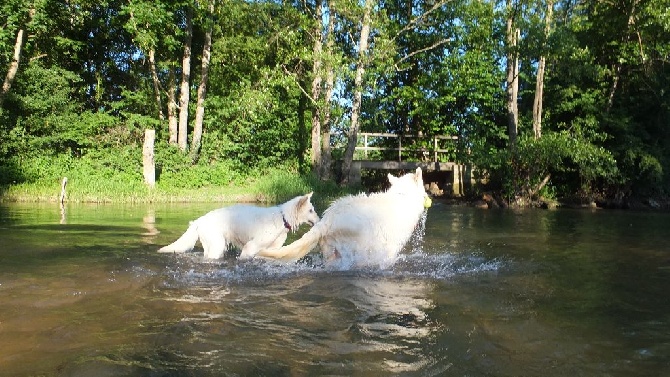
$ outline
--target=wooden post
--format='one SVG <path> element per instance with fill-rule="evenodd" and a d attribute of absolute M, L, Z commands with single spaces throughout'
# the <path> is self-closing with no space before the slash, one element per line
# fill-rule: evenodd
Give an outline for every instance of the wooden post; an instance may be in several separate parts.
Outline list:
<path fill-rule="evenodd" d="M 368 156 L 368 135 L 366 134 L 364 134 L 364 154 L 366 160 Z"/>
<path fill-rule="evenodd" d="M 146 129 L 145 133 L 143 149 L 143 171 L 145 183 L 152 189 L 155 187 L 155 169 L 154 152 L 155 130 L 151 129 Z"/>
<path fill-rule="evenodd" d="M 63 179 L 61 185 L 61 190 L 59 199 L 60 215 L 61 215 L 60 222 L 61 224 L 65 224 L 66 220 L 66 213 L 64 203 L 66 196 L 66 188 L 68 180 L 67 177 L 63 177 Z"/>
<path fill-rule="evenodd" d="M 59 201 L 62 205 L 63 204 L 66 197 L 66 188 L 68 180 L 67 177 L 64 177 L 62 181 L 61 187 L 61 191 L 59 199 Z"/>
<path fill-rule="evenodd" d="M 461 197 L 463 194 L 462 179 L 463 169 L 463 165 L 455 164 L 453 168 L 452 194 L 453 196 L 457 197 Z"/>
<path fill-rule="evenodd" d="M 455 164 L 453 168 L 453 180 L 452 195 L 456 197 L 461 197 L 465 195 L 471 189 L 473 182 L 473 174 L 471 165 Z"/>

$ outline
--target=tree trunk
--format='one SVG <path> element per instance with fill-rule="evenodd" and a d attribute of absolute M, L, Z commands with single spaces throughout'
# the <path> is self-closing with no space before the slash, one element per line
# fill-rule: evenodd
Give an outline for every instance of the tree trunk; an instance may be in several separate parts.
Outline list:
<path fill-rule="evenodd" d="M 518 106 L 517 102 L 518 98 L 518 51 L 517 46 L 518 42 L 519 30 L 514 27 L 515 25 L 514 21 L 516 12 L 512 5 L 512 0 L 507 0 L 507 9 L 508 13 L 506 23 L 507 62 L 506 67 L 506 71 L 507 75 L 506 80 L 507 107 L 508 123 L 508 133 L 510 148 L 514 145 L 516 141 L 518 125 Z"/>
<path fill-rule="evenodd" d="M 538 65 L 536 81 L 536 87 L 533 108 L 533 130 L 535 139 L 541 138 L 542 122 L 543 96 L 544 81 L 546 66 L 546 52 L 545 50 L 540 57 Z M 544 41 L 543 45 L 546 50 L 547 42 L 551 31 L 551 25 L 553 13 L 553 0 L 547 0 L 547 12 L 545 17 Z"/>
<path fill-rule="evenodd" d="M 7 94 L 8 94 L 18 72 L 22 51 L 25 40 L 25 29 L 23 28 L 18 30 L 15 42 L 13 56 L 3 83 L 2 89 L 0 92 L 0 107 L 2 107 Z M 25 24 L 28 24 L 32 20 L 36 12 L 34 5 L 29 10 L 29 17 Z"/>
<path fill-rule="evenodd" d="M 533 130 L 535 139 L 539 139 L 541 136 L 541 129 L 543 98 L 544 75 L 545 73 L 546 58 L 543 54 L 539 59 L 536 80 L 536 84 L 534 100 L 533 107 Z"/>
<path fill-rule="evenodd" d="M 155 58 L 155 51 L 152 47 L 148 52 L 149 58 L 149 64 L 152 77 L 155 98 L 158 111 L 158 117 L 160 121 L 163 121 L 165 118 L 162 105 L 161 92 L 161 87 L 157 72 Z"/>
<path fill-rule="evenodd" d="M 320 169 L 319 165 L 321 161 L 321 144 L 320 140 L 321 134 L 321 110 L 322 106 L 320 101 L 322 76 L 321 68 L 322 62 L 322 41 L 324 32 L 322 16 L 322 0 L 315 0 L 315 13 L 314 28 L 312 33 L 314 38 L 313 49 L 313 68 L 312 66 L 313 77 L 311 89 L 312 105 L 311 154 L 311 160 L 312 170 L 318 173 Z"/>
<path fill-rule="evenodd" d="M 169 145 L 178 145 L 178 124 L 176 96 L 176 87 L 174 67 L 170 67 L 169 72 L 168 78 L 167 103 L 168 122 L 169 136 Z"/>
<path fill-rule="evenodd" d="M 530 189 L 528 193 L 528 197 L 531 198 L 535 197 L 538 192 L 548 183 L 551 177 L 551 175 L 549 172 L 543 179 L 535 188 Z"/>
<path fill-rule="evenodd" d="M 187 10 L 186 19 L 186 33 L 184 43 L 184 48 L 182 62 L 182 76 L 180 88 L 179 113 L 178 136 L 178 146 L 183 151 L 187 150 L 188 134 L 188 111 L 190 96 L 190 73 L 191 47 L 193 32 L 192 18 L 193 14 L 193 8 L 189 5 Z"/>
<path fill-rule="evenodd" d="M 2 90 L 0 93 L 0 108 L 4 102 L 6 96 L 9 92 L 13 83 L 19 68 L 20 61 L 22 49 L 24 42 L 25 33 L 24 29 L 20 29 L 17 34 L 14 49 L 14 54 L 5 78 L 3 83 Z"/>
<path fill-rule="evenodd" d="M 609 91 L 607 104 L 606 108 L 606 112 L 609 113 L 613 105 L 614 99 L 618 86 L 619 81 L 621 76 L 622 64 L 618 58 L 613 70 L 614 74 L 612 84 Z M 635 16 L 637 1 L 632 1 L 631 8 L 628 18 L 627 23 L 626 31 L 623 36 L 621 40 L 622 46 L 626 41 L 630 39 L 630 30 L 635 23 Z"/>
<path fill-rule="evenodd" d="M 190 151 L 192 160 L 196 161 L 199 154 L 203 130 L 203 125 L 205 109 L 204 104 L 208 79 L 209 68 L 211 53 L 214 7 L 214 0 L 209 0 L 208 9 L 208 23 L 203 49 L 201 67 L 201 78 L 197 93 L 197 99 L 196 116 L 193 131 L 193 137 Z"/>
<path fill-rule="evenodd" d="M 350 171 L 357 142 L 357 136 L 359 129 L 359 117 L 361 109 L 363 85 L 363 76 L 366 66 L 366 57 L 368 50 L 368 40 L 370 31 L 372 2 L 374 0 L 365 0 L 365 9 L 362 24 L 358 49 L 358 58 L 354 84 L 354 96 L 352 106 L 351 122 L 348 134 L 348 143 L 343 157 L 342 174 L 342 184 L 348 184 Z"/>
<path fill-rule="evenodd" d="M 334 21 L 336 16 L 336 12 L 331 2 L 328 23 L 326 50 L 328 58 L 325 69 L 326 73 L 326 81 L 324 91 L 324 100 L 321 123 L 321 147 L 320 178 L 323 180 L 330 180 L 331 176 L 331 163 L 332 159 L 331 155 L 330 136 L 331 100 L 334 87 L 334 71 L 332 61 L 334 54 L 333 50 L 334 42 Z"/>

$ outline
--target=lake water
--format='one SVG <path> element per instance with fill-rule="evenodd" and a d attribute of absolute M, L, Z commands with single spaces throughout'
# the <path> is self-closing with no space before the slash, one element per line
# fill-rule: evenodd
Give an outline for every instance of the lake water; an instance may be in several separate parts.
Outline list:
<path fill-rule="evenodd" d="M 214 208 L 216 204 L 126 205 L 69 204 L 62 214 L 57 204 L 0 204 L 0 376 L 437 376 L 670 376 L 670 213 L 601 210 L 485 210 L 436 204 L 428 211 L 426 219 L 401 258 L 390 270 L 326 271 L 315 258 L 287 266 L 259 261 L 239 262 L 229 255 L 221 261 L 205 262 L 200 251 L 178 256 L 156 253 L 157 249 L 179 237 L 191 220 Z"/>

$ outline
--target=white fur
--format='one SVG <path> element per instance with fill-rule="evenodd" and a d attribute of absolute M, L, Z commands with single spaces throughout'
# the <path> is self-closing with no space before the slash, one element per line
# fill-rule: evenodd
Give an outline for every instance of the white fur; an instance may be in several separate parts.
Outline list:
<path fill-rule="evenodd" d="M 289 245 L 275 249 L 269 248 L 261 250 L 257 256 L 288 261 L 296 260 L 307 254 L 318 244 L 327 264 L 336 265 L 345 268 L 352 266 L 377 266 L 384 268 L 394 263 L 399 253 L 410 237 L 417 225 L 424 210 L 424 204 L 427 196 L 423 184 L 421 168 L 417 168 L 416 172 L 399 177 L 388 175 L 391 186 L 388 191 L 366 195 L 349 196 L 338 199 L 324 212 L 322 219 L 298 240 Z"/>
<path fill-rule="evenodd" d="M 214 210 L 191 222 L 189 227 L 183 235 L 173 243 L 160 249 L 159 252 L 169 252 L 180 253 L 192 250 L 199 238 L 204 250 L 204 257 L 214 259 L 222 257 L 230 243 L 241 250 L 240 259 L 253 258 L 261 248 L 280 248 L 286 240 L 289 230 L 286 224 L 294 231 L 303 223 L 314 224 L 320 220 L 310 201 L 312 193 L 302 196 L 298 196 L 283 204 L 272 207 L 260 207 L 249 205 L 235 205 Z"/>

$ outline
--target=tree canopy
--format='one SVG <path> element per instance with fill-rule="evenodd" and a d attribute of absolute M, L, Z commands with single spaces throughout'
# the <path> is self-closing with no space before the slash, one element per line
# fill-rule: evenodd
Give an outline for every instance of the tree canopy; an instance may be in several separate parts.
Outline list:
<path fill-rule="evenodd" d="M 346 145 L 359 131 L 421 136 L 447 135 L 459 137 L 450 159 L 475 166 L 488 177 L 489 188 L 511 199 L 540 195 L 624 198 L 667 195 L 670 184 L 670 0 L 620 0 L 605 2 L 577 0 L 448 0 L 381 1 L 311 0 L 296 2 L 225 0 L 3 0 L 0 4 L 0 73 L 5 80 L 0 95 L 0 185 L 58 178 L 73 170 L 96 176 L 141 180 L 141 152 L 144 129 L 156 129 L 158 186 L 222 185 L 252 171 L 275 165 L 304 173 L 311 170 L 326 179 L 346 176 L 337 162 L 346 157 Z"/>

